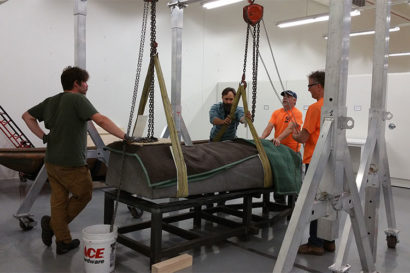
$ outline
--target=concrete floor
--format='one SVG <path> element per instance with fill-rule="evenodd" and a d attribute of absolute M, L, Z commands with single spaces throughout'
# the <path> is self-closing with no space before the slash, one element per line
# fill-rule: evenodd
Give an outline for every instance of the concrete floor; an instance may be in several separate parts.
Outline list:
<path fill-rule="evenodd" d="M 83 257 L 83 242 L 79 248 L 67 254 L 56 256 L 54 243 L 51 247 L 44 246 L 41 240 L 41 230 L 39 225 L 28 231 L 22 231 L 17 220 L 13 216 L 19 207 L 30 187 L 32 182 L 21 183 L 17 180 L 0 180 L 0 272 L 84 272 Z M 232 238 L 212 246 L 206 246 L 186 252 L 193 255 L 193 266 L 180 271 L 184 273 L 229 272 L 235 273 L 244 272 L 272 272 L 275 261 L 288 224 L 284 219 L 269 227 L 261 229 L 258 234 L 251 236 L 250 240 L 244 241 L 237 238 Z M 410 229 L 406 226 L 410 222 L 407 209 L 410 198 L 410 189 L 393 188 L 394 201 L 396 210 L 397 225 L 401 231 L 399 235 L 400 242 L 395 250 L 387 248 L 383 231 L 386 227 L 385 213 L 383 201 L 381 201 L 377 259 L 377 272 L 405 273 L 410 271 Z M 70 225 L 73 238 L 81 238 L 81 232 L 83 228 L 90 225 L 103 223 L 103 193 L 101 189 L 95 189 L 93 199 L 87 207 Z M 116 268 L 116 273 L 135 272 L 150 272 L 148 258 L 122 245 L 117 245 Z M 322 257 L 298 255 L 292 272 L 329 272 L 327 267 L 333 263 L 334 254 L 327 253 Z M 47 184 L 36 201 L 30 211 L 38 222 L 42 215 L 49 214 L 49 188 Z M 116 223 L 120 225 L 134 223 L 140 221 L 133 218 L 124 204 L 120 204 L 118 211 Z M 350 272 L 360 272 L 360 263 L 354 241 L 349 254 L 349 262 L 352 266 Z M 143 240 L 148 240 L 149 232 L 143 232 L 137 236 Z M 145 213 L 142 219 L 148 219 L 149 215 Z M 169 235 L 164 235 L 165 241 Z"/>

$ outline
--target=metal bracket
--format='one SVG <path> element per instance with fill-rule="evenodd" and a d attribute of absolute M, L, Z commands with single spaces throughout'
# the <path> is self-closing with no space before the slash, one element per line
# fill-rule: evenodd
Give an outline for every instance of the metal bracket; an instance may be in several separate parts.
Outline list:
<path fill-rule="evenodd" d="M 354 126 L 354 119 L 350 117 L 339 117 L 338 120 L 338 125 L 339 129 L 352 129 Z"/>
<path fill-rule="evenodd" d="M 328 198 L 332 206 L 335 211 L 338 211 L 345 210 L 348 214 L 353 207 L 353 205 L 351 195 L 350 193 L 346 192 L 342 192 L 341 194 L 331 195 L 330 194 Z"/>
<path fill-rule="evenodd" d="M 390 112 L 384 112 L 383 115 L 383 121 L 390 120 L 393 118 L 393 114 Z"/>
<path fill-rule="evenodd" d="M 86 1 L 88 0 L 83 0 L 79 1 L 74 1 L 74 15 L 80 15 L 87 16 L 87 5 Z"/>
<path fill-rule="evenodd" d="M 370 163 L 369 170 L 369 174 L 374 174 L 378 172 L 378 168 L 376 164 L 372 163 L 371 165 Z"/>
<path fill-rule="evenodd" d="M 173 8 L 176 6 L 181 9 L 184 8 L 185 8 L 189 5 L 188 4 L 201 1 L 203 0 L 190 0 L 192 1 L 187 0 L 183 1 L 179 0 L 171 2 L 167 3 L 168 7 Z"/>

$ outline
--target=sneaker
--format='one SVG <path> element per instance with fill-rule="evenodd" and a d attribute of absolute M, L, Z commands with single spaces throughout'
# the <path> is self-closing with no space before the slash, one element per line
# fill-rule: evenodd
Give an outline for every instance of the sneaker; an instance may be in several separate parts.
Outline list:
<path fill-rule="evenodd" d="M 325 248 L 312 245 L 306 244 L 304 244 L 299 247 L 298 252 L 300 254 L 306 254 L 311 255 L 322 256 L 324 253 L 324 249 Z"/>
<path fill-rule="evenodd" d="M 50 226 L 50 222 L 51 218 L 50 216 L 43 216 L 41 219 L 42 236 L 42 240 L 45 245 L 47 246 L 51 246 L 52 242 L 52 238 L 54 234 Z"/>
<path fill-rule="evenodd" d="M 324 241 L 324 250 L 330 252 L 335 252 L 335 242 L 333 241 Z"/>
<path fill-rule="evenodd" d="M 73 249 L 77 248 L 80 244 L 80 242 L 78 239 L 74 239 L 69 243 L 60 242 L 56 242 L 57 247 L 56 249 L 56 253 L 59 255 L 64 254 L 68 252 Z"/>

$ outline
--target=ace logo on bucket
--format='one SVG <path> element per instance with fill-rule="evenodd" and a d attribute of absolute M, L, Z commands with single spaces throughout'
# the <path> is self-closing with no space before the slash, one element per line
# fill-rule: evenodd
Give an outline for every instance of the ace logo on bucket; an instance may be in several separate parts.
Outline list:
<path fill-rule="evenodd" d="M 84 253 L 85 259 L 104 259 L 104 256 L 105 248 L 99 248 L 95 249 L 90 247 L 88 250 L 86 245 L 84 248 Z M 101 263 L 104 263 L 104 260 L 102 260 Z"/>
<path fill-rule="evenodd" d="M 84 253 L 84 257 L 85 273 L 109 273 L 114 272 L 115 262 L 115 254 L 117 231 L 116 227 L 110 232 L 110 225 L 93 225 L 83 229 Z"/>

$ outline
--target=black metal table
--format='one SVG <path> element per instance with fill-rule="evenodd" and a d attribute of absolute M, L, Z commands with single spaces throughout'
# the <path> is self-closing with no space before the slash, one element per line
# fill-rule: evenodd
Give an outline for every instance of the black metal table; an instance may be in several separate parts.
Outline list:
<path fill-rule="evenodd" d="M 265 225 L 285 216 L 289 216 L 293 208 L 293 199 L 289 198 L 288 206 L 281 206 L 269 201 L 273 189 L 269 189 L 252 189 L 215 194 L 207 194 L 180 199 L 175 201 L 163 202 L 137 197 L 125 191 L 120 192 L 118 201 L 132 207 L 151 213 L 151 220 L 131 225 L 119 227 L 117 241 L 122 244 L 149 257 L 151 264 L 157 263 L 164 257 L 173 257 L 184 251 L 204 245 L 211 245 L 234 236 L 243 236 L 247 238 L 250 233 L 256 232 L 261 225 Z M 104 223 L 110 225 L 114 210 L 114 203 L 117 198 L 117 189 L 112 189 L 105 190 Z M 150 242 L 149 246 L 133 239 L 125 234 L 150 228 Z M 178 236 L 186 240 L 172 246 L 163 247 L 162 236 L 162 230 Z M 209 221 L 228 228 L 210 233 L 200 232 L 202 220 Z M 178 227 L 172 224 L 189 219 L 193 219 L 192 229 L 188 230 Z M 244 199 L 242 203 L 225 205 L 225 202 L 240 198 Z M 262 207 L 262 215 L 252 214 L 252 208 Z M 262 202 L 253 203 L 252 198 L 263 196 Z M 228 219 L 227 215 L 238 217 L 239 221 Z M 278 211 L 273 217 L 269 217 L 269 211 Z M 181 212 L 176 215 L 163 216 L 170 212 Z"/>

